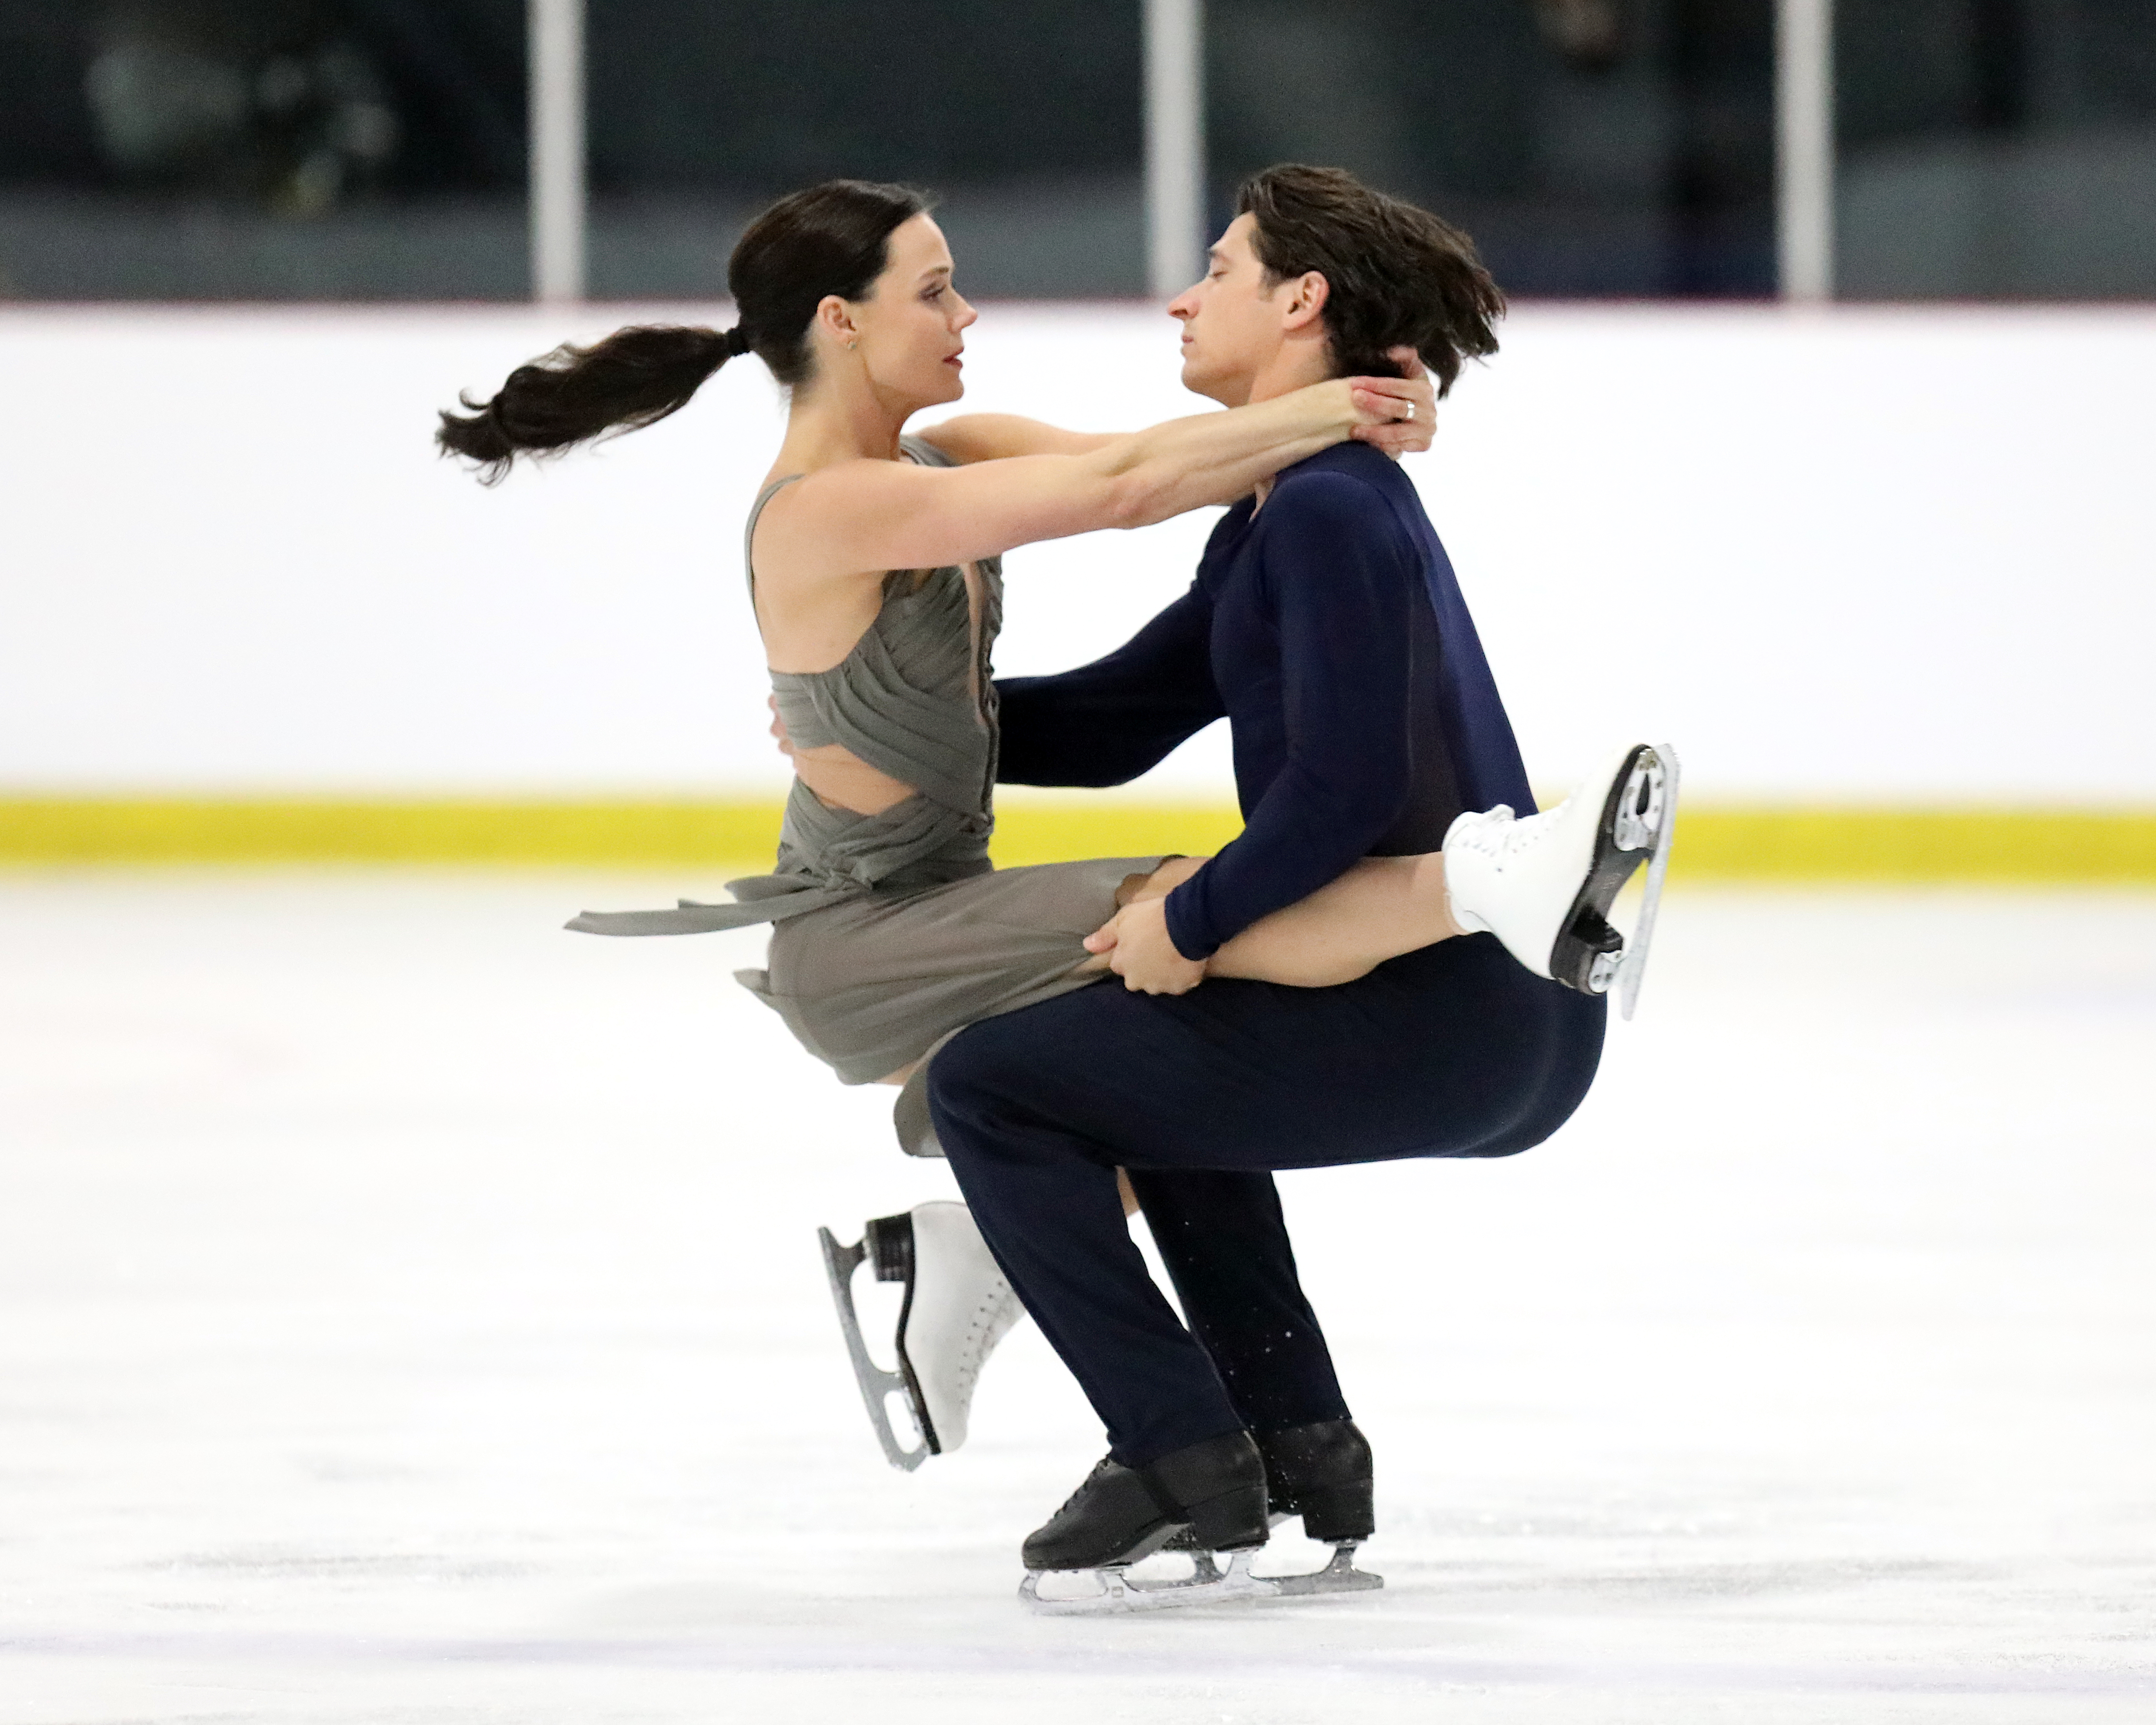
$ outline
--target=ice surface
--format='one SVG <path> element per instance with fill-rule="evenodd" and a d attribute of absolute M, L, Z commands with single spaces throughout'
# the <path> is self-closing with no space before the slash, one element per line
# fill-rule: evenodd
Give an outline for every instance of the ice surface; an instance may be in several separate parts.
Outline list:
<path fill-rule="evenodd" d="M 951 1189 L 946 1171 L 896 1154 L 883 1092 L 835 1086 L 727 977 L 755 937 L 606 942 L 554 932 L 578 907 L 660 902 L 693 879 L 182 874 L 10 877 L 0 894 L 0 1711 L 4 1725 L 752 1720 L 1540 1722 L 2144 1720 L 2156 1717 L 2156 1279 L 2148 1245 L 2156 1211 L 2156 896 L 1671 894 L 1640 1020 L 1614 1029 L 1604 1077 L 1580 1117 L 1541 1150 L 1496 1164 L 1410 1163 L 1285 1178 L 1307 1279 L 1380 1461 L 1379 1595 L 1124 1621 L 1034 1620 L 1016 1605 L 1016 1545 L 1098 1455 L 1098 1428 L 1035 1332 L 1022 1326 L 987 1373 L 968 1449 L 904 1476 L 884 1465 L 854 1396 L 813 1236 Z"/>

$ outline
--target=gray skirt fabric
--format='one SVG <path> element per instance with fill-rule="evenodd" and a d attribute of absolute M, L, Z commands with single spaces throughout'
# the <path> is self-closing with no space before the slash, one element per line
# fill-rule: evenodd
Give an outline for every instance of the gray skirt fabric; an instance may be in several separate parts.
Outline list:
<path fill-rule="evenodd" d="M 765 969 L 737 972 L 737 979 L 778 1013 L 802 1045 L 850 1085 L 875 1082 L 919 1060 L 957 1030 L 980 1019 L 1032 1005 L 1099 980 L 1100 973 L 1079 973 L 1089 958 L 1081 941 L 1115 914 L 1116 891 L 1127 878 L 1157 869 L 1159 857 L 1091 860 L 1005 870 L 906 895 L 862 894 L 774 924 Z"/>

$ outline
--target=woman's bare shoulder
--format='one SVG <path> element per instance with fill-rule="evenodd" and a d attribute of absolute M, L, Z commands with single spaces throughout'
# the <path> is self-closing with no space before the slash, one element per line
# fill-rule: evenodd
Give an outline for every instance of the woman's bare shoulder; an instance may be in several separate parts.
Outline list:
<path fill-rule="evenodd" d="M 797 531 L 826 534 L 834 528 L 877 517 L 919 495 L 921 482 L 947 471 L 902 459 L 856 458 L 832 463 L 801 474 L 772 495 L 758 521 L 759 535 L 767 522 L 784 539 Z"/>

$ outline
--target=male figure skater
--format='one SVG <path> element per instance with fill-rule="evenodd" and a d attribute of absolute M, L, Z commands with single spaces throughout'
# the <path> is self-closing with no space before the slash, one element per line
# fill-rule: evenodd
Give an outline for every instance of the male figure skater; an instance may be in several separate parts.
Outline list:
<path fill-rule="evenodd" d="M 1310 1536 L 1349 1546 L 1371 1531 L 1369 1450 L 1353 1426 L 1319 1325 L 1299 1286 L 1271 1171 L 1404 1157 L 1510 1155 L 1543 1141 L 1577 1108 L 1597 1070 L 1604 1001 L 1530 971 L 1487 933 L 1444 940 L 1334 988 L 1203 979 L 1207 956 L 1257 918 L 1304 899 L 1364 856 L 1437 851 L 1463 812 L 1533 807 L 1514 738 L 1447 561 L 1409 480 L 1382 454 L 1350 443 L 1291 468 L 1219 523 L 1190 592 L 1109 658 L 1061 675 L 1001 682 L 1004 781 L 1105 786 L 1132 779 L 1214 718 L 1230 719 L 1245 833 L 1165 897 L 1130 905 L 1091 940 L 1123 978 L 968 1027 L 933 1060 L 927 1088 L 936 1132 L 993 1255 L 1105 1422 L 1111 1453 L 1024 1548 L 1028 1570 L 1116 1568 L 1175 1538 L 1204 1551 L 1248 1552 L 1267 1538 L 1267 1507 L 1301 1513 Z M 1491 352 L 1502 300 L 1464 234 L 1336 171 L 1281 166 L 1250 181 L 1204 280 L 1178 299 L 1186 387 L 1231 406 L 1332 376 L 1378 371 L 1394 345 L 1412 344 L 1448 388 L 1466 356 Z M 1126 1168 L 1193 1327 L 1178 1323 L 1128 1235 L 1115 1177 Z"/>

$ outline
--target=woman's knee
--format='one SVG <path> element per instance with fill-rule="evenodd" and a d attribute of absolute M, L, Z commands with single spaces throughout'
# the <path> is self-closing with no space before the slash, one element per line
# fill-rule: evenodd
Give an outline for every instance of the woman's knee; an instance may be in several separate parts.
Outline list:
<path fill-rule="evenodd" d="M 1127 875 L 1118 887 L 1114 900 L 1119 908 L 1133 903 L 1163 897 L 1196 874 L 1210 858 L 1198 856 L 1175 856 L 1164 859 L 1150 874 Z"/>

